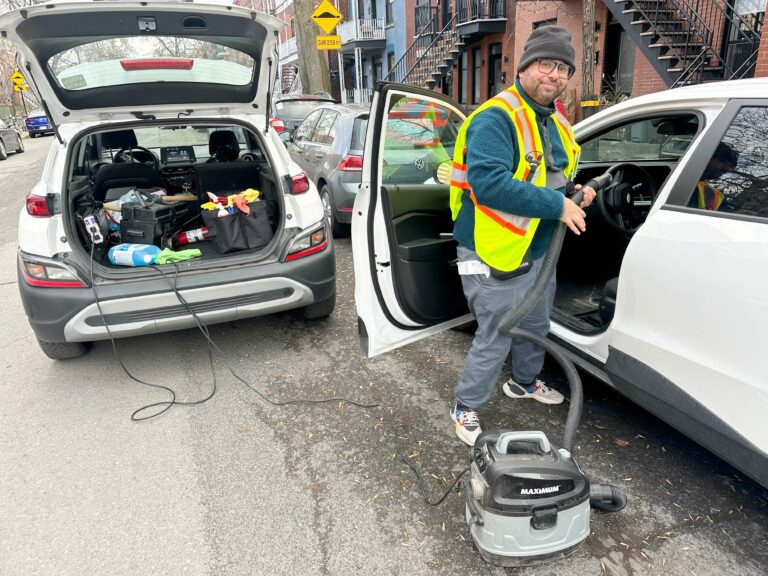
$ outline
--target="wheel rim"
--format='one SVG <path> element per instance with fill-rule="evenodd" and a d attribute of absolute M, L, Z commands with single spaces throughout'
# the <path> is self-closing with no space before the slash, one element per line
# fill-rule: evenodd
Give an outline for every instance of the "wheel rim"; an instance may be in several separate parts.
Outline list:
<path fill-rule="evenodd" d="M 330 198 L 328 193 L 325 189 L 322 194 L 321 199 L 327 222 L 329 227 L 332 225 L 332 208 Z"/>
<path fill-rule="evenodd" d="M 1 141 L 0 144 L 0 154 L 4 155 L 6 154 L 6 150 L 4 145 Z"/>

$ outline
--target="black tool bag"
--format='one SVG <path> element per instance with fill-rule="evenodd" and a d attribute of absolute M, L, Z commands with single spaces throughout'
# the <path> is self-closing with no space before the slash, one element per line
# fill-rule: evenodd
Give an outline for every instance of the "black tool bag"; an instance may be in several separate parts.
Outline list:
<path fill-rule="evenodd" d="M 215 236 L 214 240 L 216 248 L 219 253 L 225 254 L 242 250 L 263 248 L 271 241 L 273 234 L 267 207 L 265 201 L 256 201 L 246 204 L 250 210 L 248 214 L 236 209 L 235 213 L 224 216 L 218 216 L 217 210 L 202 212 L 203 220 L 206 226 Z"/>

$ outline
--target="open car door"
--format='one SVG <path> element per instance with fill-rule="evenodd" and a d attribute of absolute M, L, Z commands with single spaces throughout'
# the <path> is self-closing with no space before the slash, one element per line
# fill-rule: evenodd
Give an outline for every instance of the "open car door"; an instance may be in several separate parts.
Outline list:
<path fill-rule="evenodd" d="M 375 91 L 367 128 L 362 182 L 355 202 L 352 221 L 352 239 L 355 277 L 355 296 L 361 345 L 364 356 L 371 357 L 471 320 L 456 267 L 456 243 L 452 237 L 453 226 L 449 202 L 449 183 L 455 140 L 466 116 L 455 102 L 434 92 L 405 85 L 379 83 Z"/>

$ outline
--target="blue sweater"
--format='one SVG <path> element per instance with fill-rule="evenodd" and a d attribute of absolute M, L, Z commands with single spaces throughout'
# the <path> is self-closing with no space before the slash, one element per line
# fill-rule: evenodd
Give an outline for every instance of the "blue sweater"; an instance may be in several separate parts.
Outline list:
<path fill-rule="evenodd" d="M 564 189 L 555 190 L 536 186 L 530 183 L 512 178 L 519 161 L 518 141 L 514 124 L 506 111 L 499 107 L 490 107 L 477 114 L 473 119 L 467 131 L 466 140 L 466 162 L 468 169 L 467 178 L 479 204 L 519 216 L 542 218 L 530 246 L 531 257 L 536 260 L 544 255 L 548 247 L 554 223 L 562 214 L 564 206 Z M 521 95 L 536 113 L 539 126 L 545 124 L 549 131 L 554 166 L 564 169 L 567 165 L 567 155 L 563 148 L 555 122 L 549 117 L 555 110 L 537 104 L 527 96 L 518 82 L 516 86 Z M 465 247 L 475 250 L 474 235 L 474 205 L 466 192 L 462 197 L 462 208 L 454 225 L 454 238 Z"/>

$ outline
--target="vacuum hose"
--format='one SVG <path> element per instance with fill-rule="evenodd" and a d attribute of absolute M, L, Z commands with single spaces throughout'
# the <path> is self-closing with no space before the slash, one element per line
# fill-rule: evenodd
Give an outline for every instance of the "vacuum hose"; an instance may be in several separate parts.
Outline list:
<path fill-rule="evenodd" d="M 552 356 L 563 370 L 568 381 L 571 393 L 571 399 L 565 426 L 562 446 L 572 454 L 575 435 L 580 419 L 583 405 L 583 391 L 580 378 L 574 365 L 556 345 L 546 338 L 516 327 L 530 312 L 542 296 L 553 274 L 560 255 L 566 229 L 565 223 L 556 222 L 552 234 L 549 246 L 536 279 L 519 306 L 505 315 L 498 330 L 515 338 L 530 340 L 542 348 Z M 627 499 L 625 493 L 617 487 L 609 484 L 591 484 L 590 504 L 596 508 L 605 512 L 617 512 L 625 507 Z M 607 172 L 584 184 L 599 191 L 611 182 L 613 176 Z M 571 197 L 572 201 L 578 205 L 581 201 L 583 194 L 580 189 Z"/>

